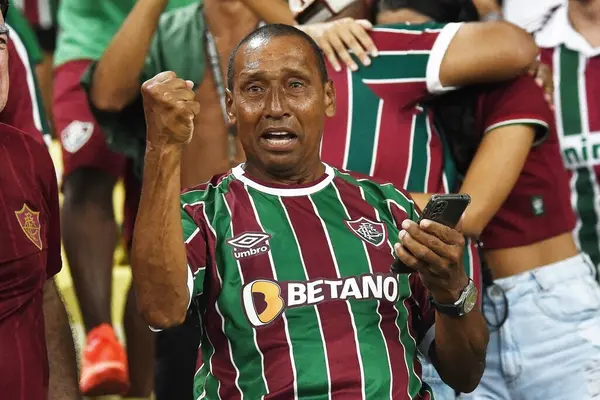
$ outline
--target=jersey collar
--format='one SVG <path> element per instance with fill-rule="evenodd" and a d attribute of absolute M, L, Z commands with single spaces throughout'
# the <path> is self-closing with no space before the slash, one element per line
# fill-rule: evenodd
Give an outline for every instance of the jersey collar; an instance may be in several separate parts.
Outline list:
<path fill-rule="evenodd" d="M 547 23 L 536 35 L 536 41 L 539 47 L 544 48 L 552 48 L 557 47 L 563 44 L 568 48 L 581 54 L 588 58 L 600 55 L 600 48 L 592 48 L 590 44 L 572 26 L 568 18 L 567 9 L 567 4 L 557 10 Z"/>
<path fill-rule="evenodd" d="M 315 181 L 307 184 L 291 185 L 286 185 L 268 184 L 263 182 L 259 182 L 255 179 L 248 176 L 243 168 L 244 164 L 242 163 L 232 169 L 233 176 L 242 182 L 246 185 L 266 194 L 284 197 L 294 197 L 311 195 L 318 192 L 323 189 L 331 183 L 335 176 L 334 168 L 324 163 L 325 169 L 325 173 L 322 177 Z"/>

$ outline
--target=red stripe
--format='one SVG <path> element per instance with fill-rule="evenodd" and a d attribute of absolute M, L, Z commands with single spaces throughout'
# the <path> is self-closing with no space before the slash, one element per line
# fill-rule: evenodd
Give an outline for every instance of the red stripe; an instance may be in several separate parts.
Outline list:
<path fill-rule="evenodd" d="M 393 384 L 392 389 L 392 398 L 402 398 L 406 393 L 406 389 L 408 382 L 408 371 L 406 367 L 404 350 L 402 345 L 399 340 L 399 330 L 395 323 L 398 313 L 394 306 L 394 304 L 386 301 L 380 301 L 378 311 L 382 318 L 380 323 L 380 327 L 383 333 L 389 355 L 392 373 Z M 379 222 L 373 207 L 365 201 L 363 201 L 360 188 L 345 181 L 340 180 L 335 182 L 340 194 L 342 201 L 346 206 L 351 220 L 355 220 L 361 217 L 365 217 L 375 222 Z M 390 248 L 387 244 L 379 248 L 367 243 L 366 248 L 368 256 L 371 261 L 372 269 L 373 273 L 378 273 L 389 274 L 389 267 L 393 261 Z"/>
<path fill-rule="evenodd" d="M 380 130 L 376 161 L 373 175 L 382 180 L 393 183 L 395 187 L 404 187 L 404 184 L 409 160 L 409 156 L 412 150 L 410 144 L 410 137 L 413 116 L 416 110 L 399 109 L 398 104 L 391 101 L 384 101 L 380 125 Z"/>
<path fill-rule="evenodd" d="M 25 15 L 32 26 L 36 26 L 39 25 L 39 11 L 38 0 L 24 0 L 23 13 Z"/>
<path fill-rule="evenodd" d="M 273 399 L 278 398 L 285 399 L 294 398 L 294 376 L 290 354 L 290 349 L 286 335 L 283 317 L 280 316 L 269 324 L 256 329 L 256 339 L 258 346 L 264 357 L 264 367 L 269 396 L 264 399 Z M 256 219 L 248 193 L 239 181 L 235 181 L 230 184 L 228 193 L 225 198 L 233 216 L 232 233 L 234 237 L 245 232 L 264 232 Z M 269 252 L 251 257 L 239 260 L 240 272 L 244 284 L 257 279 L 276 280 L 271 267 Z"/>
<path fill-rule="evenodd" d="M 444 157 L 444 150 L 442 141 L 433 123 L 433 113 L 429 111 L 428 121 L 431 137 L 429 146 L 430 154 L 428 159 L 429 167 L 429 172 L 426 190 L 427 193 L 444 193 L 446 192 L 443 181 L 444 167 L 443 163 Z M 452 191 L 453 187 L 448 189 Z"/>
<path fill-rule="evenodd" d="M 588 60 L 585 73 L 586 85 L 587 105 L 589 126 L 590 132 L 596 135 L 600 135 L 600 112 L 597 111 L 600 110 L 600 81 L 597 76 L 600 76 L 600 57 L 593 57 Z M 600 165 L 594 165 L 595 179 L 598 180 L 600 176 Z"/>
<path fill-rule="evenodd" d="M 318 311 L 327 348 L 327 357 L 329 365 L 332 399 L 343 399 L 354 400 L 362 397 L 360 383 L 362 379 L 350 315 L 346 302 L 334 301 L 316 305 Z M 286 197 L 282 199 L 297 237 L 307 271 L 308 280 L 323 279 L 339 279 L 328 247 L 326 235 L 308 197 L 301 197 Z"/>
<path fill-rule="evenodd" d="M 322 142 L 321 157 L 323 161 L 331 165 L 340 168 L 344 168 L 343 164 L 347 138 L 349 103 L 348 75 L 345 69 L 337 73 L 328 65 L 328 72 L 331 79 L 335 81 L 336 97 L 336 113 L 334 117 L 326 119 Z"/>
<path fill-rule="evenodd" d="M 207 361 L 211 372 L 215 379 L 220 382 L 219 391 L 220 398 L 235 399 L 241 399 L 241 395 L 235 384 L 236 372 L 231 356 L 228 338 L 224 335 L 223 318 L 217 311 L 216 303 L 222 289 L 222 276 L 218 276 L 218 266 L 214 263 L 215 258 L 216 239 L 213 233 L 210 229 L 206 229 L 206 247 L 209 254 L 207 258 L 210 260 L 210 265 L 206 265 L 205 277 L 205 281 L 208 280 L 210 287 L 204 294 L 207 298 L 207 304 L 205 316 L 203 321 L 207 336 L 214 349 L 214 355 Z M 204 216 L 202 209 L 202 204 L 192 207 L 195 213 Z M 208 225 L 208 220 L 204 222 Z"/>

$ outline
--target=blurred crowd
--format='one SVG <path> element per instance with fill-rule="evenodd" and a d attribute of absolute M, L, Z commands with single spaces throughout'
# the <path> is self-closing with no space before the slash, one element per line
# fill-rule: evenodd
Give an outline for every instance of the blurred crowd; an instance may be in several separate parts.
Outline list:
<path fill-rule="evenodd" d="M 447 385 L 425 357 L 421 357 L 423 381 L 431 386 L 436 399 L 557 399 L 584 400 L 600 397 L 600 291 L 597 281 L 600 247 L 600 0 L 288 0 L 124 0 L 12 0 L 7 13 L 10 88 L 0 121 L 21 130 L 43 143 L 60 142 L 63 169 L 58 184 L 63 196 L 60 212 L 61 239 L 87 334 L 78 369 L 60 368 L 71 359 L 49 344 L 51 333 L 46 333 L 50 364 L 50 399 L 75 399 L 81 396 L 121 395 L 125 398 L 200 399 L 207 396 L 204 384 L 211 367 L 203 348 L 202 304 L 192 304 L 183 324 L 154 333 L 139 313 L 132 285 L 125 304 L 125 344 L 116 337 L 111 315 L 113 258 L 116 248 L 131 249 L 144 171 L 147 131 L 140 85 L 165 70 L 191 82 L 201 110 L 194 120 L 194 135 L 182 153 L 181 188 L 193 187 L 245 161 L 244 151 L 227 114 L 227 91 L 232 89 L 232 71 L 228 70 L 229 58 L 240 41 L 259 26 L 278 23 L 296 26 L 315 40 L 324 54 L 337 97 L 337 114 L 326 122 L 320 150 L 324 163 L 387 181 L 410 192 L 416 204 L 423 209 L 433 193 L 467 193 L 473 198 L 461 225 L 468 242 L 464 255 L 466 273 L 481 290 L 480 302 L 490 330 L 486 369 L 479 387 L 469 395 Z M 112 194 L 119 181 L 125 186 L 123 225 L 117 226 Z M 389 35 L 402 32 L 401 40 Z"/>

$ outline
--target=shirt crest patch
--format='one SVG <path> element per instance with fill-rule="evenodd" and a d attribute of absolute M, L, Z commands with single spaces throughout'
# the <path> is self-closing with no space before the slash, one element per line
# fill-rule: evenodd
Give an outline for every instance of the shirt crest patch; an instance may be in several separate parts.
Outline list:
<path fill-rule="evenodd" d="M 39 215 L 41 213 L 31 210 L 25 203 L 20 211 L 15 211 L 16 217 L 22 229 L 25 234 L 31 241 L 35 246 L 42 250 L 42 244 L 40 232 L 41 231 Z"/>
<path fill-rule="evenodd" d="M 358 219 L 353 221 L 345 221 L 348 228 L 357 236 L 364 241 L 376 247 L 380 247 L 385 241 L 387 236 L 386 226 L 380 222 L 374 222 L 364 217 Z"/>

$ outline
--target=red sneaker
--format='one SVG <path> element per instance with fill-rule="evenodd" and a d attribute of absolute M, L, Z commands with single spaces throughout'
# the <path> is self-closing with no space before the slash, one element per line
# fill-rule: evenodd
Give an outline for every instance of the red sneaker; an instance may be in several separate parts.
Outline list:
<path fill-rule="evenodd" d="M 80 389 L 83 395 L 88 396 L 117 395 L 124 395 L 129 389 L 128 365 L 125 351 L 117 339 L 113 329 L 109 324 L 103 324 L 89 331 L 87 338 L 87 343 L 82 358 L 82 371 L 80 381 Z"/>

